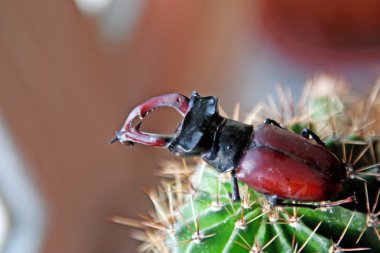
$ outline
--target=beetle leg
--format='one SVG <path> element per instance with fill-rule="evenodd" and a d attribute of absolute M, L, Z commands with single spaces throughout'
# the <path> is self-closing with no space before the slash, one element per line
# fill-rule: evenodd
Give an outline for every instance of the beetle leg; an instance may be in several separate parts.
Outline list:
<path fill-rule="evenodd" d="M 309 139 L 310 137 L 315 140 L 318 144 L 324 147 L 326 147 L 325 143 L 320 139 L 318 135 L 317 135 L 311 130 L 307 128 L 304 128 L 301 135 L 306 138 Z M 265 125 L 266 124 L 269 124 L 282 128 L 280 124 L 276 121 L 268 118 L 264 120 Z"/>
<path fill-rule="evenodd" d="M 283 201 L 285 200 L 277 197 L 279 196 L 273 195 L 269 195 L 265 196 L 270 206 L 273 207 L 279 206 L 286 207 L 297 207 L 301 208 L 304 207 L 313 209 L 322 208 L 327 208 L 335 206 L 339 206 L 339 205 L 347 203 L 356 202 L 356 200 L 355 195 L 349 197 L 345 199 L 334 201 L 330 201 L 312 202 L 294 201 L 290 203 L 286 202 Z"/>
<path fill-rule="evenodd" d="M 145 133 L 140 131 L 140 127 L 144 118 L 151 112 L 161 107 L 169 107 L 173 108 L 179 112 L 181 116 L 185 116 L 188 108 L 189 99 L 182 95 L 173 93 L 160 96 L 150 99 L 134 108 L 127 118 L 121 130 L 116 133 L 116 137 L 111 140 L 110 143 L 118 141 L 128 144 L 138 143 L 150 146 L 159 147 L 166 147 L 172 139 L 172 136 L 155 134 L 151 133 Z M 139 118 L 139 121 L 135 124 L 133 123 L 136 118 Z"/>
<path fill-rule="evenodd" d="M 236 173 L 235 169 L 231 171 L 231 179 L 232 195 L 232 199 L 234 202 L 239 201 L 241 200 L 239 192 L 239 188 L 237 179 L 235 175 Z"/>
<path fill-rule="evenodd" d="M 265 125 L 266 124 L 269 124 L 282 128 L 281 125 L 276 121 L 268 118 L 264 120 Z"/>
<path fill-rule="evenodd" d="M 319 207 L 314 205 L 316 203 L 305 203 L 297 201 L 294 201 L 291 203 L 284 202 L 284 200 L 275 195 L 268 195 L 270 196 L 265 196 L 268 203 L 269 203 L 270 207 L 279 207 L 277 206 L 286 207 L 303 207 L 310 208 L 314 209 Z"/>
<path fill-rule="evenodd" d="M 307 128 L 304 128 L 301 135 L 306 138 L 309 139 L 310 137 L 314 140 L 320 145 L 326 148 L 326 146 L 324 142 L 320 139 L 318 135 L 317 135 L 311 130 Z"/>

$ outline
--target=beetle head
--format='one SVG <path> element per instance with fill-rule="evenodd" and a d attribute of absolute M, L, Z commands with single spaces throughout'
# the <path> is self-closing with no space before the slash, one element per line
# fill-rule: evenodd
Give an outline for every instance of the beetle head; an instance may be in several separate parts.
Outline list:
<path fill-rule="evenodd" d="M 174 137 L 168 147 L 171 152 L 181 155 L 199 155 L 203 152 L 210 149 L 210 147 L 213 141 L 213 137 L 217 127 L 223 119 L 223 118 L 219 116 L 217 108 L 217 97 L 214 96 L 202 97 L 197 93 L 193 92 L 189 102 L 189 108 Z"/>
<path fill-rule="evenodd" d="M 185 96 L 178 94 L 168 94 L 156 97 L 149 100 L 134 108 L 127 118 L 121 130 L 116 133 L 116 137 L 109 142 L 113 143 L 117 141 L 126 144 L 138 143 L 155 147 L 166 147 L 172 152 L 177 154 L 186 156 L 191 155 L 198 155 L 209 149 L 213 141 L 214 134 L 218 125 L 223 119 L 218 113 L 217 106 L 217 98 L 213 96 L 205 97 L 201 97 L 198 93 L 193 92 L 190 100 Z M 184 118 L 177 129 L 174 135 L 163 135 L 141 132 L 140 127 L 144 118 L 151 112 L 160 107 L 170 107 L 176 109 Z M 138 122 L 134 123 L 136 118 L 139 118 Z"/>

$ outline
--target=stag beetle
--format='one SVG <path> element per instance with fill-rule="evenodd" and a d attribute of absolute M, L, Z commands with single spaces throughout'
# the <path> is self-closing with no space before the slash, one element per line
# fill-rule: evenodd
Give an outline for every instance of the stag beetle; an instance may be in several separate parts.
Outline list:
<path fill-rule="evenodd" d="M 309 129 L 303 129 L 301 136 L 282 128 L 276 121 L 268 119 L 254 130 L 253 126 L 223 117 L 218 112 L 217 97 L 213 96 L 202 97 L 194 91 L 190 98 L 179 94 L 167 94 L 150 99 L 138 106 L 131 112 L 121 130 L 116 132 L 116 136 L 110 143 L 118 141 L 122 143 L 130 144 L 137 143 L 155 147 L 164 147 L 174 154 L 182 156 L 200 156 L 204 161 L 212 166 L 220 173 L 231 172 L 232 184 L 232 200 L 240 200 L 237 179 L 243 182 L 253 189 L 265 195 L 272 205 L 282 204 L 282 200 L 294 200 L 295 205 L 302 206 L 301 202 L 329 200 L 340 192 L 342 187 L 342 182 L 346 177 L 345 164 L 337 157 L 327 149 L 325 145 L 317 135 Z M 169 136 L 146 133 L 139 131 L 143 118 L 158 107 L 171 107 L 178 111 L 184 118 L 174 134 Z M 140 120 L 133 125 L 133 120 L 138 116 Z"/>

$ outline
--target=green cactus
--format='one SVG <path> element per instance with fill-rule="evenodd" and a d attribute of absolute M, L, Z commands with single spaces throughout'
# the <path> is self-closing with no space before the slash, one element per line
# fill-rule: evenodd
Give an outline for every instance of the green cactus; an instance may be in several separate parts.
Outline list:
<path fill-rule="evenodd" d="M 139 250 L 150 252 L 194 252 L 199 253 L 246 252 L 250 253 L 267 252 L 326 252 L 335 253 L 349 251 L 380 252 L 379 191 L 380 193 L 377 141 L 375 137 L 378 132 L 374 124 L 369 125 L 376 116 L 370 114 L 376 105 L 376 96 L 379 85 L 375 86 L 371 96 L 362 106 L 358 105 L 359 100 L 341 89 L 332 88 L 325 94 L 317 93 L 318 83 L 313 87 L 308 87 L 300 100 L 301 104 L 296 107 L 287 92 L 279 90 L 280 107 L 270 102 L 271 112 L 263 112 L 264 117 L 271 117 L 280 122 L 291 131 L 298 132 L 306 126 L 315 130 L 325 141 L 329 149 L 349 165 L 348 178 L 344 183 L 344 190 L 332 200 L 323 203 L 326 207 L 317 209 L 301 208 L 270 207 L 264 196 L 239 183 L 242 198 L 241 202 L 232 202 L 230 198 L 230 182 L 227 174 L 218 174 L 213 168 L 199 160 L 165 163 L 162 173 L 167 179 L 158 189 L 150 194 L 156 212 L 142 221 L 133 221 L 115 216 L 114 221 L 137 227 L 143 230 L 144 234 L 135 234 L 136 238 L 144 241 Z M 355 192 L 357 203 L 349 203 L 337 204 Z M 255 118 L 248 114 L 249 123 L 263 120 L 255 114 Z"/>

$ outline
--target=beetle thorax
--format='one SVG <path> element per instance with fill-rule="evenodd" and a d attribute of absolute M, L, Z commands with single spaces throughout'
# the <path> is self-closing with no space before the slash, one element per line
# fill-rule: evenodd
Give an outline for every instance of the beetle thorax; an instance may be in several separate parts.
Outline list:
<path fill-rule="evenodd" d="M 216 168 L 220 172 L 225 172 L 236 168 L 245 150 L 250 142 L 253 130 L 253 126 L 222 117 L 218 112 L 217 107 L 217 97 L 202 97 L 194 93 L 190 99 L 188 112 L 186 114 L 168 148 L 170 151 L 179 155 L 188 156 L 200 155 L 204 161 Z"/>

